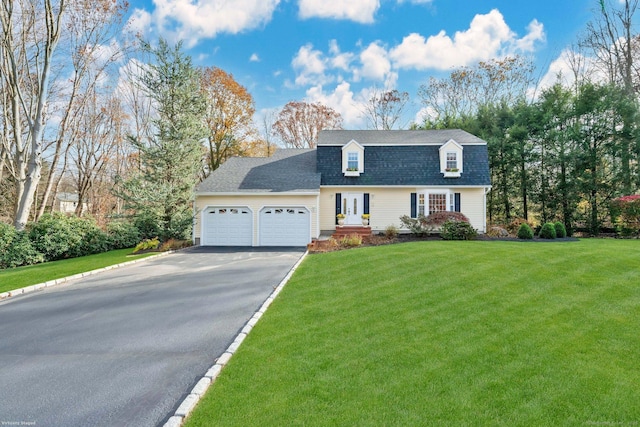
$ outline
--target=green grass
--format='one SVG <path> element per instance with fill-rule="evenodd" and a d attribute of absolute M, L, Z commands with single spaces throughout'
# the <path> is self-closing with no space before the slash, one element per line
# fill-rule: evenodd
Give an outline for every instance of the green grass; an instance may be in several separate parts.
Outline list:
<path fill-rule="evenodd" d="M 64 277 L 129 261 L 146 257 L 155 254 L 151 253 L 139 255 L 131 255 L 132 249 L 123 249 L 82 257 L 56 261 L 46 263 L 3 270 L 0 270 L 0 292 L 4 292 Z"/>
<path fill-rule="evenodd" d="M 188 420 L 187 426 L 326 426 L 482 426 L 637 425 L 640 421 L 640 241 L 590 240 L 575 242 L 420 242 L 360 249 L 309 256 L 246 340 Z"/>

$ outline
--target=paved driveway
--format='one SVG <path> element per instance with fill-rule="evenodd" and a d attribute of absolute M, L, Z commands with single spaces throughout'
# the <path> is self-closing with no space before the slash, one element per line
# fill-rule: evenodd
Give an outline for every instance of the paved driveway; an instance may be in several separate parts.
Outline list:
<path fill-rule="evenodd" d="M 192 248 L 192 249 L 88 277 L 65 285 L 0 302 L 0 425 L 70 426 L 155 426 L 164 423 L 195 384 L 233 340 L 238 332 L 303 254 L 303 250 L 218 249 Z"/>

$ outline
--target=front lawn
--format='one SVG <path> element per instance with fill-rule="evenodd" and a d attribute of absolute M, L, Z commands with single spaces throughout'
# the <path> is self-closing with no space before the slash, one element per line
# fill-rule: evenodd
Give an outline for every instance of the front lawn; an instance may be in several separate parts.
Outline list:
<path fill-rule="evenodd" d="M 98 254 L 75 258 L 3 270 L 0 270 L 0 292 L 4 292 L 77 274 L 129 261 L 146 257 L 155 254 L 151 253 L 139 255 L 131 255 L 132 249 L 126 249 L 116 250 Z"/>
<path fill-rule="evenodd" d="M 640 242 L 590 239 L 573 242 L 461 242 L 427 241 L 310 255 L 246 340 L 188 420 L 187 426 L 355 425 L 359 426 L 460 425 L 547 426 L 556 425 L 634 425 L 640 423 Z"/>

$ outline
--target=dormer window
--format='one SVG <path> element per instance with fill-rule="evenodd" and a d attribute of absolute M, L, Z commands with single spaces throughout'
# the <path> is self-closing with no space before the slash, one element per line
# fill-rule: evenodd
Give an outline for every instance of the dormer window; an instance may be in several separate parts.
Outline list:
<path fill-rule="evenodd" d="M 451 139 L 440 147 L 440 168 L 441 172 L 445 178 L 456 178 L 460 177 L 463 171 L 462 157 L 463 151 L 463 147 L 455 141 Z"/>
<path fill-rule="evenodd" d="M 358 157 L 359 157 L 357 152 L 348 152 L 347 155 L 347 171 L 358 171 Z"/>
<path fill-rule="evenodd" d="M 458 168 L 457 157 L 457 153 L 455 152 L 447 152 L 446 155 L 446 168 L 445 170 L 450 172 L 452 171 L 456 171 L 460 168 Z"/>
<path fill-rule="evenodd" d="M 345 177 L 357 177 L 364 173 L 364 147 L 354 140 L 351 141 L 342 147 L 342 171 Z"/>

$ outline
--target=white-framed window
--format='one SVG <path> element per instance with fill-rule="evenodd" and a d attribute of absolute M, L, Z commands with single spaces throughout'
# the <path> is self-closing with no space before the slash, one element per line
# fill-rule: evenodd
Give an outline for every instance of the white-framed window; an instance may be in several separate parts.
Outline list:
<path fill-rule="evenodd" d="M 437 212 L 446 211 L 455 211 L 455 193 L 448 190 L 439 190 L 431 191 L 428 190 L 417 193 L 417 214 L 427 216 Z"/>
<path fill-rule="evenodd" d="M 447 211 L 448 205 L 448 194 L 438 193 L 429 193 L 428 198 L 429 205 L 428 206 L 428 214 L 430 215 L 437 212 Z"/>
<path fill-rule="evenodd" d="M 348 152 L 347 155 L 347 171 L 358 171 L 359 167 L 359 159 L 358 152 Z"/>
<path fill-rule="evenodd" d="M 451 170 L 458 169 L 457 154 L 456 152 L 447 152 L 446 155 L 446 170 L 450 171 Z"/>

